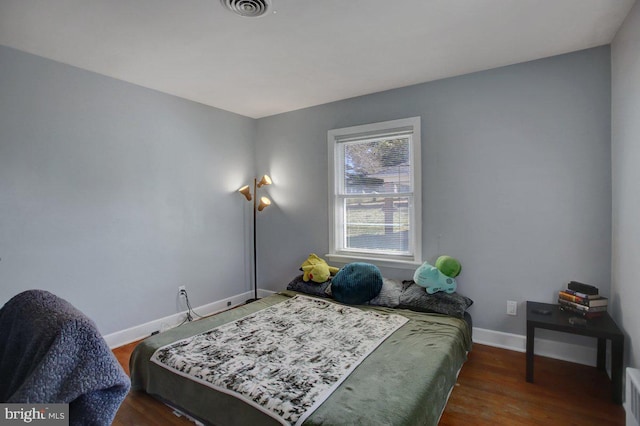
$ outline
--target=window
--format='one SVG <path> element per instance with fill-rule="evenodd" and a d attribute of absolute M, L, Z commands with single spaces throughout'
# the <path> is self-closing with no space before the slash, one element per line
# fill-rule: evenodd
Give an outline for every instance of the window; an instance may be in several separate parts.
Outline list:
<path fill-rule="evenodd" d="M 328 131 L 329 158 L 330 252 L 327 256 L 346 261 L 364 259 L 407 263 L 413 266 L 421 261 L 421 228 L 420 117 L 410 118 Z"/>

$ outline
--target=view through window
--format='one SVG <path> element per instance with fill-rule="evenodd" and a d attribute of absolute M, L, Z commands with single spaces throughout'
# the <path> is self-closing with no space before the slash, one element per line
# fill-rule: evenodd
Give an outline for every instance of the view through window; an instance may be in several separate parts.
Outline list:
<path fill-rule="evenodd" d="M 419 229 L 420 207 L 416 201 L 419 197 L 419 168 L 415 160 L 419 147 L 419 118 L 415 118 L 330 131 L 329 143 L 333 156 L 330 173 L 334 176 L 330 204 L 332 205 L 334 254 L 369 256 L 400 260 L 419 260 Z"/>

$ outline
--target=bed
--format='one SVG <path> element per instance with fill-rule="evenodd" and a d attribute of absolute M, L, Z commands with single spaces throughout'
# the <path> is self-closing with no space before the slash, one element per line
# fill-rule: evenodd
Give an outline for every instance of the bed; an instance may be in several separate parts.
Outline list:
<path fill-rule="evenodd" d="M 204 319 L 189 323 L 146 339 L 135 348 L 130 361 L 132 389 L 145 392 L 201 422 L 214 425 L 269 425 L 288 424 L 321 425 L 366 424 L 403 425 L 437 425 L 471 345 L 471 321 L 466 309 L 472 302 L 468 300 L 452 315 L 422 312 L 411 299 L 415 284 L 407 282 L 385 286 L 379 297 L 366 305 L 346 306 L 326 297 L 322 293 L 312 294 L 293 284 L 301 281 L 298 276 L 288 287 L 299 291 L 288 290 Z M 359 360 L 348 360 L 343 374 L 338 379 L 335 370 L 301 374 L 292 368 L 289 375 L 306 377 L 301 383 L 283 385 L 284 392 L 301 391 L 304 396 L 318 394 L 318 399 L 307 403 L 301 415 L 291 415 L 292 407 L 282 405 L 281 396 L 272 399 L 281 403 L 274 408 L 262 392 L 278 385 L 254 386 L 236 385 L 238 374 L 225 372 L 219 359 L 224 358 L 239 370 L 249 370 L 240 358 L 222 354 L 222 347 L 234 348 L 235 340 L 245 339 L 219 333 L 244 333 L 248 320 L 287 327 L 295 314 L 283 314 L 277 309 L 296 309 L 307 312 L 302 322 L 310 322 L 322 316 L 312 311 L 304 311 L 311 305 L 333 315 L 344 310 L 358 310 L 352 314 L 373 316 L 380 319 L 380 326 L 374 321 L 370 327 L 382 337 L 363 349 L 346 349 L 346 353 L 358 353 Z M 306 360 L 319 360 L 309 340 L 317 341 L 314 334 L 302 331 L 292 341 L 301 340 L 301 349 L 294 349 L 284 339 L 269 343 L 271 349 L 264 350 L 276 359 L 283 358 L 284 367 L 263 367 L 270 371 L 286 369 Z M 333 367 L 343 356 L 327 351 L 319 365 Z M 317 349 L 334 351 L 344 339 L 348 348 L 351 338 L 341 336 Z M 308 376 L 321 376 L 318 380 L 326 389 L 305 388 Z M 338 323 L 338 333 L 347 332 L 348 323 L 341 324 L 336 320 L 323 321 L 318 319 L 319 323 Z M 370 320 L 349 319 L 348 324 L 371 324 Z M 203 357 L 218 360 L 205 367 L 200 363 Z M 262 336 L 266 331 L 252 329 L 245 334 Z M 373 335 L 374 331 L 356 329 L 356 335 Z M 289 359 L 290 354 L 300 352 L 299 359 Z M 221 348 L 211 349 L 211 342 L 219 344 Z M 197 339 L 209 339 L 206 345 Z M 203 350 L 207 355 L 196 359 Z M 288 330 L 283 335 L 296 334 Z"/>

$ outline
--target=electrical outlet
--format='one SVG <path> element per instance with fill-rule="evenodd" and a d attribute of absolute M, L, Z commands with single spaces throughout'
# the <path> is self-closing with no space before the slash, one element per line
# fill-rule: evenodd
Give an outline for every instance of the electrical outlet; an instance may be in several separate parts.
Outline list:
<path fill-rule="evenodd" d="M 507 303 L 507 312 L 506 310 L 507 315 L 517 316 L 517 301 L 508 300 Z"/>
<path fill-rule="evenodd" d="M 183 284 L 183 286 L 179 286 L 178 289 L 178 294 L 181 295 L 186 293 L 186 288 Z"/>

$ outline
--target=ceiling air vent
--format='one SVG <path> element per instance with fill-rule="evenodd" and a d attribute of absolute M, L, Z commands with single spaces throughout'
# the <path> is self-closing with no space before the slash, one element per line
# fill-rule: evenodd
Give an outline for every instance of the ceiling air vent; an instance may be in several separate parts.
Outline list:
<path fill-rule="evenodd" d="M 224 7 L 236 14 L 245 17 L 260 17 L 265 15 L 271 6 L 271 0 L 220 0 Z"/>

